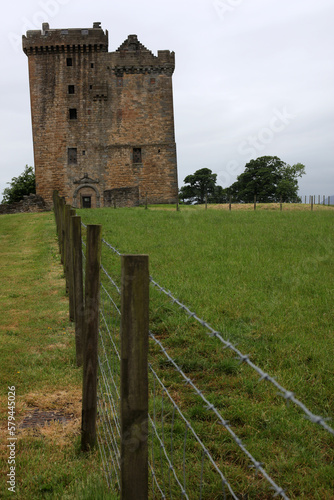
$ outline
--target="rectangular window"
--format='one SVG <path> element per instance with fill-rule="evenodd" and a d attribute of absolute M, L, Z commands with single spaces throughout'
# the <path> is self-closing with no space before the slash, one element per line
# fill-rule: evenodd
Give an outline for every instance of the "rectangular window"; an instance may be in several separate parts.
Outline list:
<path fill-rule="evenodd" d="M 94 63 L 91 63 L 91 68 L 94 68 Z"/>
<path fill-rule="evenodd" d="M 68 148 L 68 163 L 71 164 L 77 164 L 77 148 Z"/>
<path fill-rule="evenodd" d="M 73 85 L 68 85 L 68 93 L 70 94 L 74 94 L 75 92 L 75 86 Z"/>
<path fill-rule="evenodd" d="M 71 108 L 73 109 L 69 109 L 69 117 L 72 121 L 73 120 L 77 119 L 77 109 L 75 108 Z"/>
<path fill-rule="evenodd" d="M 67 66 L 72 66 L 73 64 L 72 58 L 67 58 L 66 62 L 67 60 Z"/>
<path fill-rule="evenodd" d="M 141 148 L 133 148 L 133 163 L 142 163 L 142 153 Z"/>
<path fill-rule="evenodd" d="M 91 208 L 91 196 L 82 196 L 82 208 Z"/>

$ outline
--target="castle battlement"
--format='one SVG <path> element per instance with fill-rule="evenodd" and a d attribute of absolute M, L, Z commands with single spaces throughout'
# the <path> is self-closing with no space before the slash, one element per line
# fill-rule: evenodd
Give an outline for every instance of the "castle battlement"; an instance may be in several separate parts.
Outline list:
<path fill-rule="evenodd" d="M 104 32 L 100 25 L 101 23 L 98 22 L 93 24 L 93 28 L 83 29 L 50 29 L 48 23 L 43 23 L 42 30 L 33 30 L 27 31 L 27 35 L 22 37 L 23 50 L 27 55 L 35 53 L 52 52 L 56 52 L 99 51 L 108 52 L 108 31 Z"/>

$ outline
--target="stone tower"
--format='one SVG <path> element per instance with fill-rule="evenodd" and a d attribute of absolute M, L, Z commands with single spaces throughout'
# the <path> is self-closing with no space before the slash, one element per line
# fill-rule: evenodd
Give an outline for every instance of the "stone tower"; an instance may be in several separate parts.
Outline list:
<path fill-rule="evenodd" d="M 174 52 L 168 50 L 158 51 L 157 57 L 139 42 L 136 35 L 130 35 L 115 52 L 108 52 L 108 31 L 104 32 L 99 23 L 95 23 L 91 29 L 50 29 L 48 24 L 44 23 L 41 30 L 28 31 L 23 38 L 23 49 L 28 58 L 35 169 L 37 194 L 41 195 L 48 204 L 52 203 L 52 192 L 56 188 L 69 204 L 79 207 L 120 206 L 134 206 L 144 202 L 146 195 L 149 203 L 175 203 L 178 195 L 176 153 L 173 107 L 172 76 L 175 66 Z"/>

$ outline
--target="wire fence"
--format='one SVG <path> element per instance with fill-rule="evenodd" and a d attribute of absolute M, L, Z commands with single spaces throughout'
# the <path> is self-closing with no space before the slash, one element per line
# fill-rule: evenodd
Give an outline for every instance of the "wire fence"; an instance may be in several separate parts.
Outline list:
<path fill-rule="evenodd" d="M 149 361 L 150 381 L 149 444 L 149 465 L 151 494 L 153 498 L 238 498 L 225 473 L 208 445 L 203 442 L 191 421 L 185 415 L 177 401 L 153 365 Z M 102 263 L 102 269 L 104 278 L 116 296 L 111 296 L 105 285 L 101 284 L 101 302 L 99 371 L 99 419 L 102 424 L 103 436 L 99 438 L 100 450 L 109 484 L 119 489 L 120 451 L 119 396 L 120 372 L 119 338 L 120 310 L 119 306 L 120 288 Z M 260 473 L 268 483 L 274 495 L 283 498 L 288 498 L 285 492 L 266 471 L 259 458 L 255 458 L 247 449 L 245 445 L 219 411 L 185 373 L 169 354 L 163 344 L 151 331 L 150 339 L 161 351 L 170 365 L 196 395 L 208 412 L 213 412 L 216 422 L 211 444 L 218 438 L 217 424 L 228 432 L 231 438 L 246 457 L 255 474 Z M 209 325 L 154 280 L 150 278 L 152 285 L 165 295 L 189 316 L 201 324 L 209 335 L 218 339 L 224 347 L 234 352 L 242 363 L 246 363 L 260 375 L 260 380 L 266 380 L 275 385 L 285 399 L 298 405 L 305 413 L 311 421 L 320 425 L 329 432 L 334 433 L 322 417 L 316 416 L 294 397 L 293 393 L 285 389 L 273 378 L 251 362 L 248 356 L 243 354 Z M 122 254 L 103 239 L 103 245 L 118 257 Z"/>
<path fill-rule="evenodd" d="M 247 466 L 253 470 L 252 474 L 261 476 L 263 493 L 271 491 L 274 497 L 288 498 L 287 493 L 266 470 L 261 458 L 253 455 L 211 399 L 206 390 L 187 376 L 181 365 L 170 354 L 162 338 L 150 330 L 149 335 L 150 345 L 148 365 L 149 371 L 149 397 L 148 430 L 144 427 L 135 428 L 133 443 L 134 450 L 138 441 L 148 440 L 148 458 L 150 498 L 186 498 L 215 499 L 241 498 L 234 476 L 230 477 L 228 461 L 225 460 L 221 449 L 228 435 L 243 456 Z M 115 491 L 121 491 L 121 452 L 122 440 L 121 407 L 121 347 L 120 343 L 121 301 L 120 252 L 107 241 L 102 240 L 103 248 L 101 270 L 98 353 L 97 426 L 97 440 L 107 484 Z M 292 402 L 301 409 L 309 420 L 334 436 L 334 430 L 326 423 L 326 419 L 311 412 L 292 392 L 285 389 L 271 376 L 256 365 L 234 345 L 167 290 L 150 277 L 152 286 L 178 308 L 200 325 L 207 335 L 217 340 L 225 348 L 235 354 L 240 363 L 249 366 L 262 380 L 269 382 L 287 402 Z M 189 415 L 186 393 L 191 393 L 196 400 L 210 417 L 201 422 L 192 419 Z M 83 271 L 85 267 L 85 236 L 82 242 Z M 176 378 L 184 383 L 182 392 Z M 82 223 L 83 233 L 87 227 Z"/>

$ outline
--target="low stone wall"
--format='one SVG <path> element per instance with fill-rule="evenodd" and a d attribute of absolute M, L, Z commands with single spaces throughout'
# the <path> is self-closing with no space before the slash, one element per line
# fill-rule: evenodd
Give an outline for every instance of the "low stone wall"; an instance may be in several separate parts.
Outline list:
<path fill-rule="evenodd" d="M 114 189 L 104 191 L 104 207 L 113 207 L 115 206 L 119 208 L 122 207 L 133 207 L 139 205 L 139 190 L 138 186 L 133 187 L 116 188 Z"/>
<path fill-rule="evenodd" d="M 26 213 L 42 212 L 50 209 L 46 204 L 43 198 L 39 195 L 34 194 L 30 194 L 23 197 L 21 201 L 10 204 L 0 204 L 0 214 Z"/>

